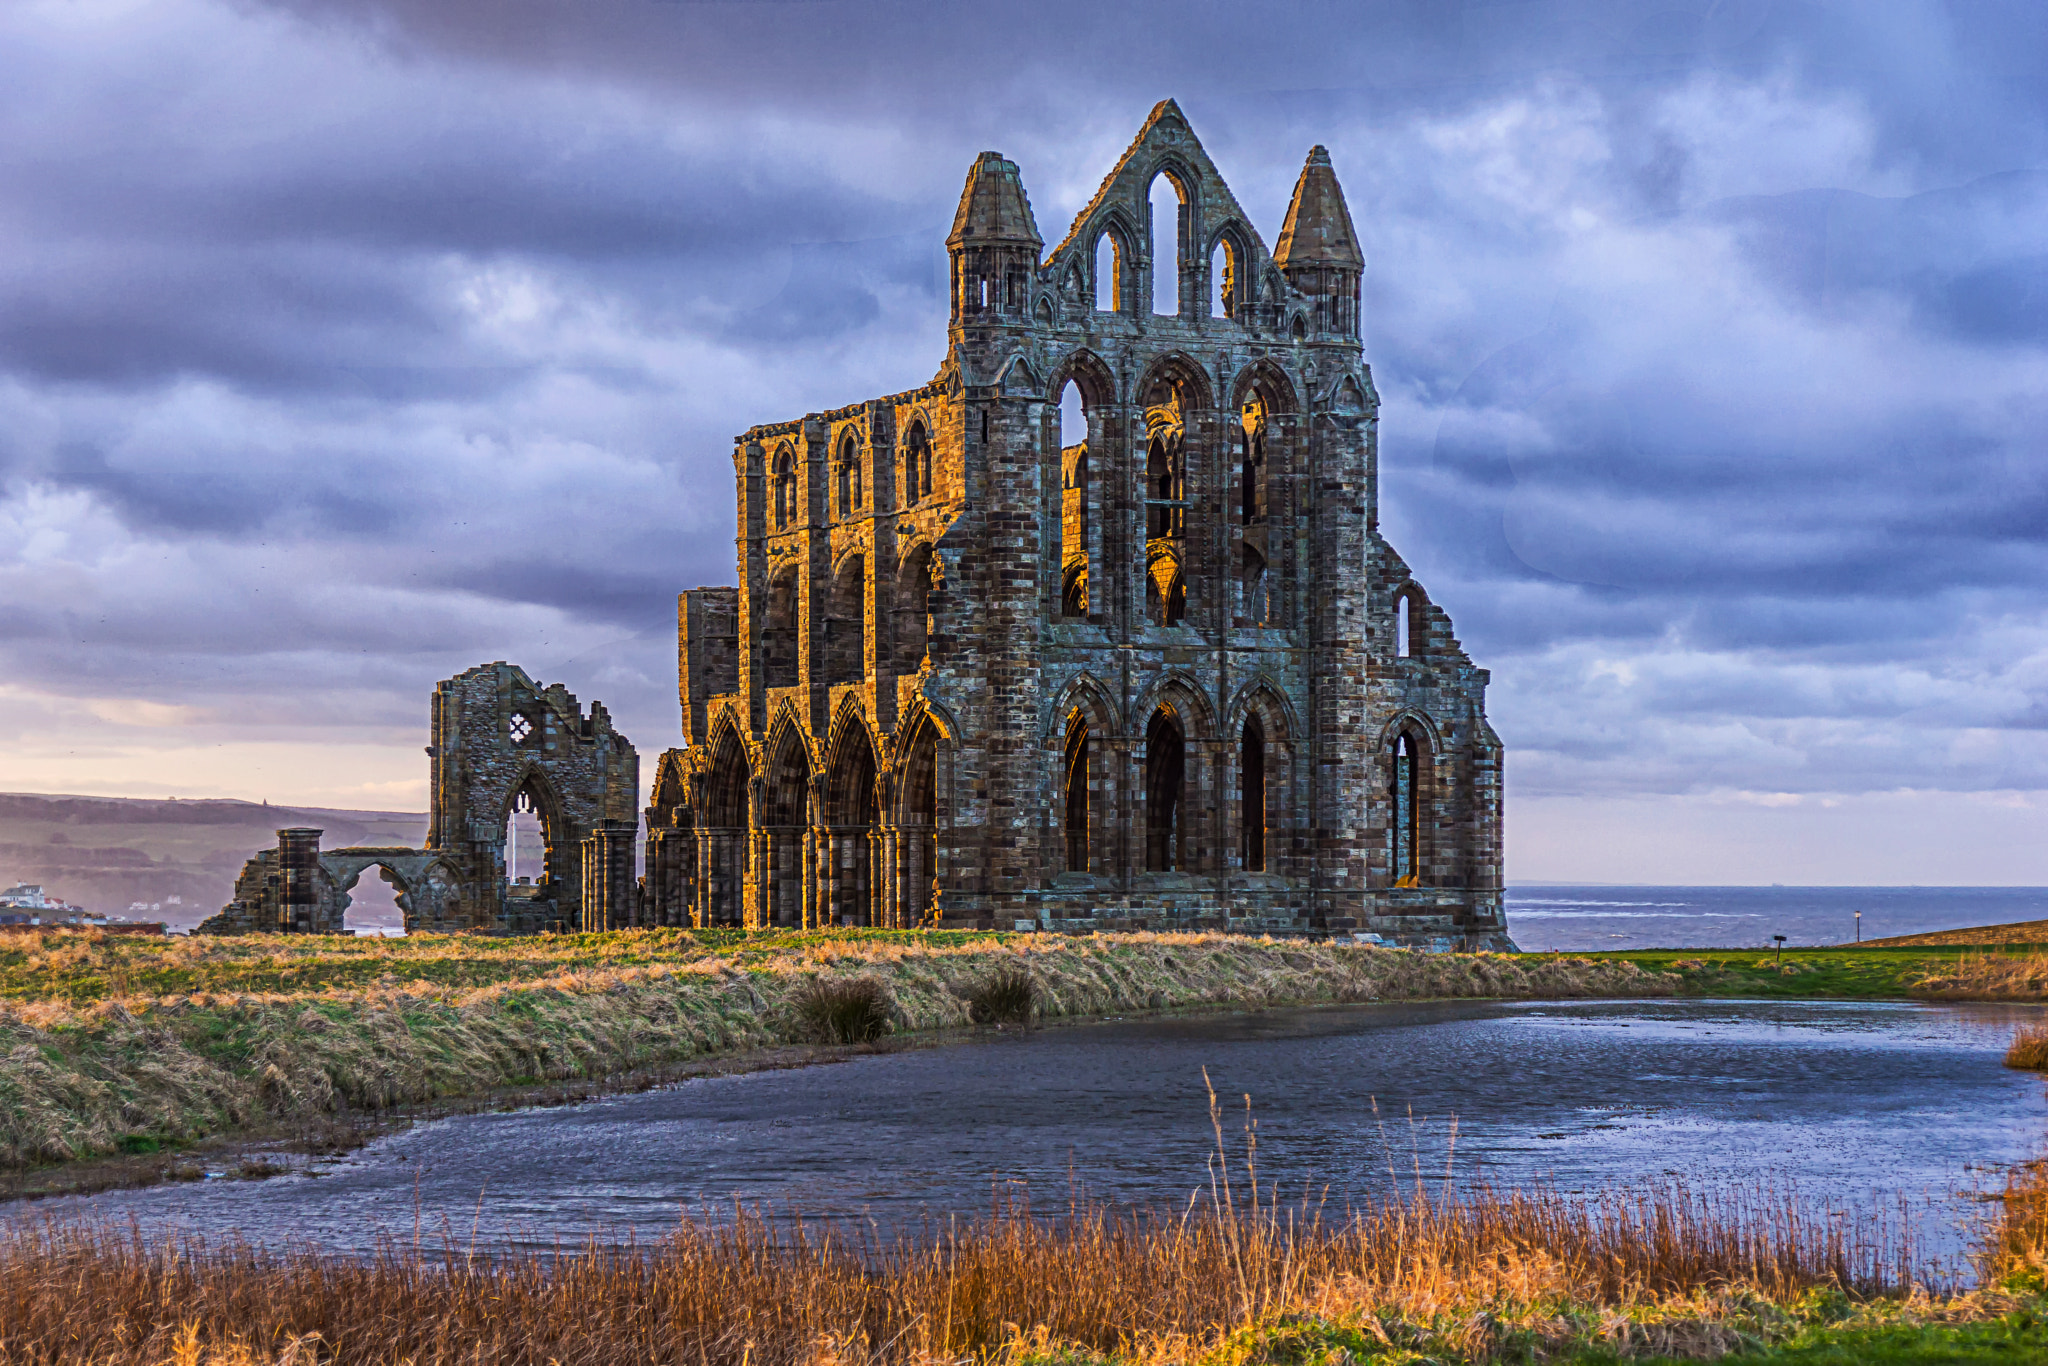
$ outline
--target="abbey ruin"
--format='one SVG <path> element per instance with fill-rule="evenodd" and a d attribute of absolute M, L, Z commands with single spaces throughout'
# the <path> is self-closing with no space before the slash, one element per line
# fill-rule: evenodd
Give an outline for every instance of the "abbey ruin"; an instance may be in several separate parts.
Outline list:
<path fill-rule="evenodd" d="M 1361 345 L 1363 255 L 1328 152 L 1311 149 L 1271 253 L 1173 102 L 1161 103 L 1058 246 L 1046 252 L 1016 165 L 987 151 L 971 167 L 952 227 L 949 353 L 931 382 L 902 393 L 749 429 L 735 443 L 737 583 L 681 595 L 678 657 L 684 747 L 663 753 L 646 813 L 645 877 L 634 876 L 638 758 L 604 712 L 500 662 L 441 683 L 434 697 L 432 823 L 425 849 L 319 849 L 320 830 L 287 830 L 246 868 L 232 903 L 201 930 L 340 931 L 351 885 L 370 867 L 399 886 L 408 929 L 512 933 L 639 926 L 1221 929 L 1463 948 L 1509 948 L 1501 899 L 1501 744 L 1484 717 L 1487 678 L 1378 529 L 1377 397 Z M 540 817 L 547 850 L 539 879 L 507 883 L 506 822 L 522 807 Z M 1153 221 L 1159 185 L 1179 207 Z"/>
<path fill-rule="evenodd" d="M 1507 947 L 1501 900 L 1501 746 L 1483 714 L 1486 679 L 1377 528 L 1377 398 L 1360 343 L 1362 255 L 1329 155 L 1311 150 L 1271 254 L 1177 108 L 1162 102 L 1060 243 L 1046 252 L 1016 165 L 988 151 L 970 169 L 951 232 L 950 345 L 940 372 L 921 388 L 747 430 L 735 444 L 737 584 L 682 595 L 679 655 L 684 749 L 663 756 L 651 808 L 642 913 L 648 923 L 749 926 L 930 925 L 1057 930 L 1202 927 L 1290 934 L 1375 934 L 1392 942 Z M 1151 192 L 1163 178 L 1179 205 L 1174 222 L 1154 223 Z M 1086 430 L 1062 426 L 1062 394 L 1078 390 Z"/>

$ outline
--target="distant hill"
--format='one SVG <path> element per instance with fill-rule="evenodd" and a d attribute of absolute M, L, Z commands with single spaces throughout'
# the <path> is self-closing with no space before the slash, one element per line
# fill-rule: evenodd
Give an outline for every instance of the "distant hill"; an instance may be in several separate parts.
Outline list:
<path fill-rule="evenodd" d="M 100 913 L 164 920 L 174 927 L 189 927 L 222 907 L 244 862 L 259 850 L 274 846 L 279 828 L 310 825 L 324 830 L 323 849 L 355 845 L 420 845 L 426 837 L 427 814 L 280 806 L 234 800 L 133 799 L 37 794 L 0 794 L 0 887 L 19 882 L 42 883 L 50 894 Z M 356 901 L 371 920 L 379 920 L 389 892 L 370 876 L 357 885 Z M 131 912 L 134 903 L 161 909 Z"/>

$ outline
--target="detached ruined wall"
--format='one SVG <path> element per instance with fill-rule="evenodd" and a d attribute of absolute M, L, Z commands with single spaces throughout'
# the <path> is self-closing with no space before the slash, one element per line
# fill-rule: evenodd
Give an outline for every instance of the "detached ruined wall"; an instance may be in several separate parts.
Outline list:
<path fill-rule="evenodd" d="M 320 829 L 279 830 L 279 846 L 249 860 L 237 882 L 234 899 L 195 933 L 303 932 L 342 933 L 350 890 L 370 868 L 395 886 L 409 932 L 480 931 L 506 933 L 612 928 L 638 923 L 639 891 L 633 875 L 639 757 L 599 702 L 586 715 L 563 685 L 538 685 L 520 668 L 500 661 L 470 670 L 437 685 L 432 704 L 432 787 L 429 831 L 425 849 L 365 847 L 320 851 Z M 546 848 L 542 876 L 531 884 L 507 886 L 504 834 L 515 804 L 538 815 Z"/>

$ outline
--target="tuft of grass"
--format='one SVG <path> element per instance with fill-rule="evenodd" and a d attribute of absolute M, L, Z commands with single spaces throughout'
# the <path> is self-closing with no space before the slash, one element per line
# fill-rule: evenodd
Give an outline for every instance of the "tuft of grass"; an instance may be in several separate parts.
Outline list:
<path fill-rule="evenodd" d="M 966 993 L 970 1019 L 977 1023 L 1016 1023 L 1029 1026 L 1037 1004 L 1038 990 L 1036 981 L 1027 968 L 1019 965 L 1003 965 L 971 985 Z"/>
<path fill-rule="evenodd" d="M 2048 1022 L 2023 1024 L 2018 1027 L 2003 1062 L 2007 1067 L 2024 1070 L 2048 1071 Z"/>
<path fill-rule="evenodd" d="M 895 1006 L 885 985 L 874 977 L 865 975 L 851 978 L 815 977 L 798 987 L 791 995 L 791 1008 L 811 1036 L 819 1042 L 844 1045 L 873 1043 L 890 1031 Z"/>

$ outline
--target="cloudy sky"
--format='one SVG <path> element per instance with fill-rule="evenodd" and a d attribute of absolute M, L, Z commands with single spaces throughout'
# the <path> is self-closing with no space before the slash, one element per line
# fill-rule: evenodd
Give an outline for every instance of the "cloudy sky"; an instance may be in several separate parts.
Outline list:
<path fill-rule="evenodd" d="M 1307 146 L 1328 144 L 1368 251 L 1367 347 L 1383 397 L 1383 524 L 1494 680 L 1492 715 L 1509 748 L 1510 877 L 1683 882 L 2048 883 L 2048 7 L 2029 3 L 1532 2 L 1018 6 L 494 0 L 12 0 L 0 14 L 0 789 L 424 807 L 426 694 L 439 677 L 499 657 L 607 703 L 645 756 L 675 742 L 674 593 L 732 579 L 730 437 L 745 427 L 922 383 L 943 356 L 944 235 L 966 166 L 986 147 L 1019 161 L 1044 234 L 1056 240 L 1157 99 L 1175 96 L 1270 244 Z"/>

